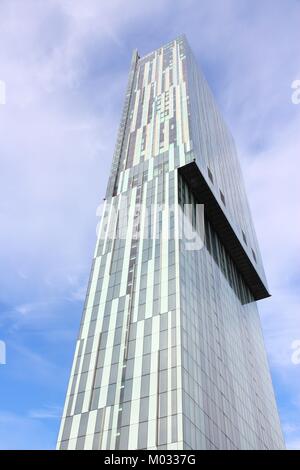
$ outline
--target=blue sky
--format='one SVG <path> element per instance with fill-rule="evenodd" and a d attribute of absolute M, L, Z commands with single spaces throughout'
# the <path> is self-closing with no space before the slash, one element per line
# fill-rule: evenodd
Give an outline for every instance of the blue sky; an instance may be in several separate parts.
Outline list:
<path fill-rule="evenodd" d="M 292 103 L 292 81 L 300 79 L 299 40 L 300 1 L 296 0 L 200 0 L 154 0 L 147 2 L 112 0 L 0 0 L 0 79 L 6 83 L 6 105 L 0 105 L 0 222 L 0 340 L 7 342 L 7 365 L 0 365 L 0 449 L 54 449 L 64 399 L 96 236 L 96 209 L 105 192 L 133 47 L 145 54 L 185 32 L 236 140 L 272 297 L 260 303 L 262 324 L 283 427 L 288 448 L 300 448 L 300 366 L 292 363 L 292 342 L 300 339 L 300 319 L 299 261 L 300 243 L 299 202 L 300 106 Z"/>

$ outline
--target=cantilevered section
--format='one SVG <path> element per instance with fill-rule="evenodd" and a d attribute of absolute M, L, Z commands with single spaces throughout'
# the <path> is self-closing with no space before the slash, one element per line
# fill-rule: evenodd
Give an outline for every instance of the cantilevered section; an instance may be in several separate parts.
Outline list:
<path fill-rule="evenodd" d="M 180 173 L 185 179 L 198 200 L 199 203 L 204 204 L 205 214 L 213 226 L 224 246 L 227 250 L 240 272 L 253 295 L 255 300 L 260 300 L 264 298 L 270 297 L 268 290 L 252 263 L 237 236 L 235 232 L 209 186 L 202 174 L 196 162 L 192 162 L 178 169 Z"/>

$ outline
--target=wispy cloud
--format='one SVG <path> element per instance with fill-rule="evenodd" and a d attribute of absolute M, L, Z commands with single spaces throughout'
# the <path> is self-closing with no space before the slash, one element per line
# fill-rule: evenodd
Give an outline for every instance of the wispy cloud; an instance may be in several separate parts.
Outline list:
<path fill-rule="evenodd" d="M 51 421 L 51 426 L 47 419 L 47 424 L 41 419 L 31 418 L 20 414 L 3 411 L 0 410 L 0 449 L 5 450 L 9 450 L 22 449 L 26 450 L 45 449 L 53 449 L 55 445 L 57 423 Z"/>
<path fill-rule="evenodd" d="M 40 419 L 44 420 L 45 419 L 58 419 L 61 417 L 62 411 L 62 407 L 56 406 L 46 406 L 46 407 L 39 409 L 34 410 L 30 410 L 28 414 L 29 418 Z"/>

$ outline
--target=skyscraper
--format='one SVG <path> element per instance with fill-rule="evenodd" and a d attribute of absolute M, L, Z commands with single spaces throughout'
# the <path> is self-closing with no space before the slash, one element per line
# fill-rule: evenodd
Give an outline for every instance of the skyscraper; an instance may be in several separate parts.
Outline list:
<path fill-rule="evenodd" d="M 124 106 L 88 288 L 58 440 L 58 449 L 278 449 L 284 446 L 262 334 L 256 301 L 269 296 L 259 249 L 246 196 L 234 142 L 218 110 L 211 92 L 196 63 L 185 37 L 180 37 L 142 58 L 134 51 Z M 189 226 L 197 243 L 182 228 Z"/>

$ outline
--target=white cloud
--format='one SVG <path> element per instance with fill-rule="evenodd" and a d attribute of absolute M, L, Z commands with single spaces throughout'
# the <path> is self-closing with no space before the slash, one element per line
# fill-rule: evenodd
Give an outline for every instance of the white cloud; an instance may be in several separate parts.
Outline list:
<path fill-rule="evenodd" d="M 34 307 L 34 305 L 30 304 L 24 304 L 16 307 L 16 311 L 22 315 L 26 315 L 32 311 Z"/>
<path fill-rule="evenodd" d="M 61 417 L 62 413 L 62 408 L 58 406 L 52 406 L 47 406 L 43 408 L 39 409 L 30 410 L 28 414 L 29 418 L 45 420 L 43 419 L 58 419 Z"/>
<path fill-rule="evenodd" d="M 0 449 L 5 450 L 9 450 L 22 449 L 26 450 L 33 449 L 31 450 L 40 449 L 53 449 L 55 445 L 56 434 L 56 430 L 49 427 L 43 421 L 19 414 L 3 411 L 0 410 Z"/>

